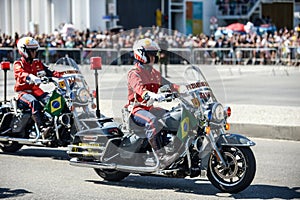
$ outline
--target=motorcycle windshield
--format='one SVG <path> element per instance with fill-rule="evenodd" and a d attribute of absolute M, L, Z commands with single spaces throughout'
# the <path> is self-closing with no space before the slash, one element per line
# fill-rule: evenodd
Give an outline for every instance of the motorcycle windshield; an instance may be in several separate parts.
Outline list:
<path fill-rule="evenodd" d="M 52 70 L 58 71 L 60 72 L 64 72 L 66 74 L 81 74 L 79 67 L 75 61 L 71 58 L 67 57 L 63 57 L 59 59 L 55 62 L 56 63 L 49 68 Z"/>
<path fill-rule="evenodd" d="M 86 106 L 93 101 L 90 92 L 88 85 L 77 64 L 72 58 L 67 57 L 63 57 L 59 59 L 58 59 L 56 63 L 49 68 L 53 70 L 60 72 L 63 76 L 57 80 L 57 86 L 61 93 L 70 98 L 69 100 L 72 100 L 74 106 Z"/>
<path fill-rule="evenodd" d="M 184 73 L 183 78 L 184 76 L 184 82 L 180 83 L 180 93 L 181 98 L 185 100 L 185 103 L 192 107 L 198 109 L 202 109 L 200 110 L 205 111 L 208 107 L 210 107 L 208 106 L 218 101 L 214 95 L 212 90 L 200 69 L 196 66 L 189 66 L 185 69 Z"/>

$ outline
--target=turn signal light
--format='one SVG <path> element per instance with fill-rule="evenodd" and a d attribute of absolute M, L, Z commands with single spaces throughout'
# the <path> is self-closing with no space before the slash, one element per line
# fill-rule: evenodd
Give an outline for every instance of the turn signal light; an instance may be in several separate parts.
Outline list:
<path fill-rule="evenodd" d="M 231 108 L 228 106 L 226 109 L 227 116 L 230 117 L 231 115 Z"/>
<path fill-rule="evenodd" d="M 91 107 L 92 109 L 96 109 L 96 104 L 94 103 L 92 103 Z"/>
<path fill-rule="evenodd" d="M 225 130 L 230 130 L 230 125 L 231 124 L 227 123 L 225 125 Z"/>
<path fill-rule="evenodd" d="M 208 126 L 206 127 L 205 128 L 205 132 L 207 135 L 210 134 L 210 127 Z"/>
<path fill-rule="evenodd" d="M 97 96 L 96 90 L 93 90 L 92 93 L 93 98 L 96 98 Z"/>

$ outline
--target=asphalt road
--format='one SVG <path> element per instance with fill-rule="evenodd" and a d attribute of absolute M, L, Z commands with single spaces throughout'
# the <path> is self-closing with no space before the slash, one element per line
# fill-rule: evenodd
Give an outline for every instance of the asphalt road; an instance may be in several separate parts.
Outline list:
<path fill-rule="evenodd" d="M 120 182 L 107 182 L 100 178 L 92 169 L 70 166 L 68 162 L 68 157 L 64 149 L 56 149 L 33 147 L 24 147 L 18 152 L 14 154 L 5 154 L 0 151 L 0 199 L 12 199 L 21 200 L 37 199 L 41 200 L 82 199 L 103 199 L 107 200 L 126 199 L 145 199 L 143 200 L 164 199 L 180 200 L 189 199 L 224 199 L 300 199 L 300 171 L 299 167 L 300 163 L 300 150 L 299 148 L 300 142 L 250 138 L 258 144 L 252 148 L 256 157 L 257 167 L 256 177 L 250 186 L 245 190 L 237 194 L 222 193 L 211 185 L 209 181 L 205 177 L 189 179 L 179 179 L 156 177 L 150 177 L 135 175 L 131 175 Z"/>
<path fill-rule="evenodd" d="M 293 106 L 300 106 L 300 84 L 298 84 L 300 77 L 300 69 L 296 67 L 270 66 L 217 66 L 208 65 L 204 66 L 199 66 L 202 70 L 205 76 L 212 88 L 219 101 L 226 103 L 262 105 L 271 105 L 280 106 L 284 105 Z M 99 71 L 100 94 L 101 98 L 106 99 L 121 100 L 125 98 L 126 101 L 127 83 L 127 72 L 130 67 L 126 66 L 119 67 L 115 66 L 109 66 L 101 71 Z M 169 73 L 169 80 L 176 83 L 180 83 L 188 81 L 183 76 L 183 72 L 186 66 L 180 65 L 172 65 L 168 67 Z M 89 67 L 86 67 L 81 70 L 88 78 L 89 83 L 93 88 L 94 82 L 93 72 L 89 71 Z M 111 92 L 112 95 L 107 95 L 107 92 Z"/>
<path fill-rule="evenodd" d="M 212 88 L 219 101 L 225 103 L 263 105 L 270 105 L 281 106 L 283 105 L 300 107 L 300 86 L 299 82 L 300 76 L 300 67 L 274 66 L 229 66 L 231 65 L 219 66 L 207 65 L 205 66 L 199 66 L 202 70 L 205 76 Z M 126 102 L 127 88 L 127 72 L 132 66 L 103 66 L 103 70 L 98 70 L 98 80 L 100 91 L 100 98 L 104 100 L 121 101 Z M 169 75 L 168 81 L 169 80 L 176 83 L 182 83 L 187 81 L 183 76 L 183 72 L 186 66 L 182 65 L 171 65 L 168 67 Z M 90 70 L 90 66 L 86 65 L 80 67 L 80 68 L 92 90 L 95 89 L 95 84 L 94 71 Z M 11 70 L 6 73 L 8 78 L 7 85 L 7 97 L 8 99 L 15 95 L 13 88 L 15 82 L 13 76 L 13 71 Z M 4 80 L 3 82 L 4 72 L 0 70 L 0 100 L 4 100 Z"/>
<path fill-rule="evenodd" d="M 222 198 L 237 199 L 300 199 L 300 180 L 299 159 L 300 153 L 299 142 L 275 140 L 253 139 L 258 144 L 253 149 L 257 159 L 257 174 L 251 186 L 243 192 L 234 195 L 221 193 L 210 184 L 205 177 L 198 179 L 176 179 L 152 177 L 147 177 L 135 175 L 130 176 L 120 183 L 105 182 L 91 169 L 71 167 L 68 163 L 68 158 L 64 149 L 56 149 L 25 147 L 16 154 L 6 154 L 0 153 L 0 198 L 21 199 L 152 199 L 218 199 Z M 299 67 L 263 66 L 217 66 L 203 66 L 203 70 L 216 95 L 221 102 L 243 104 L 285 106 L 300 107 L 300 101 Z M 128 66 L 105 66 L 99 73 L 100 95 L 101 101 L 113 104 L 113 112 L 120 113 L 120 109 L 126 102 L 126 73 L 129 68 Z M 170 80 L 176 82 L 184 81 L 182 77 L 183 66 L 170 66 L 169 70 Z M 89 66 L 83 66 L 81 69 L 92 89 L 95 84 L 93 72 L 89 70 Z M 14 83 L 12 71 L 8 71 L 8 99 L 14 95 L 13 88 Z M 0 76 L 0 95 L 3 94 L 2 70 Z"/>

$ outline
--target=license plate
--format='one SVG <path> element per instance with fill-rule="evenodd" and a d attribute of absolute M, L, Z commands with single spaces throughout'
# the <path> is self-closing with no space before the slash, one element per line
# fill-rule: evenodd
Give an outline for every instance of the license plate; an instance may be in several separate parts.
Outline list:
<path fill-rule="evenodd" d="M 79 143 L 78 146 L 87 147 L 100 147 L 100 144 L 96 143 Z"/>

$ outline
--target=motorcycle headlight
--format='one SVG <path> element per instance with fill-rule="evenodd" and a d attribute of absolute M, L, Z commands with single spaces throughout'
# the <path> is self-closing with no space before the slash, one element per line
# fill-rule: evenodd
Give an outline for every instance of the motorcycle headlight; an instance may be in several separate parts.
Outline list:
<path fill-rule="evenodd" d="M 87 103 L 90 97 L 89 91 L 88 90 L 84 88 L 80 88 L 77 93 L 77 99 L 78 99 L 80 103 Z"/>
<path fill-rule="evenodd" d="M 219 103 L 215 103 L 212 108 L 212 120 L 218 122 L 222 121 L 224 118 L 224 110 L 223 106 Z"/>

